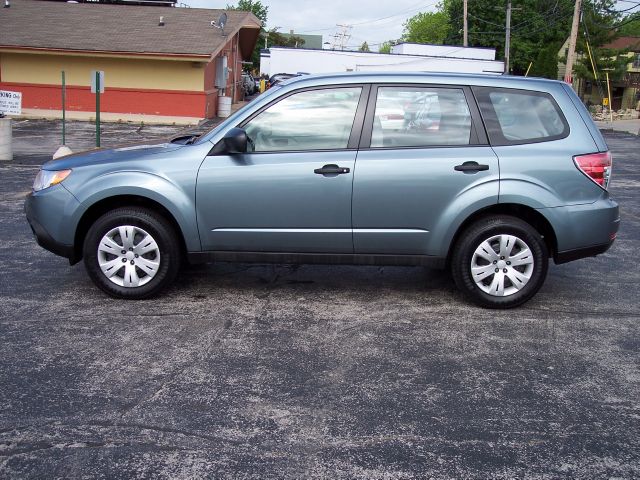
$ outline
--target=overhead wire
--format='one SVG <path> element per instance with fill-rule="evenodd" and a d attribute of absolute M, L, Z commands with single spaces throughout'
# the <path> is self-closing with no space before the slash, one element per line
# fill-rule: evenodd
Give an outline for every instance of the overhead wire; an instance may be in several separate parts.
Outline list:
<path fill-rule="evenodd" d="M 482 22 L 485 23 L 499 27 L 503 27 L 503 25 L 496 23 L 477 17 L 474 15 L 470 13 L 467 13 L 468 17 L 469 17 Z"/>
<path fill-rule="evenodd" d="M 557 0 L 553 7 L 541 14 L 541 18 L 535 18 L 524 21 L 514 25 L 511 28 L 511 33 L 514 34 L 521 31 L 526 30 L 526 27 L 536 21 L 550 21 L 544 27 L 529 31 L 528 33 L 536 33 L 539 31 L 545 30 L 559 21 L 563 20 L 573 15 L 573 9 L 562 14 L 558 15 L 556 11 L 559 2 Z M 477 31 L 469 32 L 470 35 L 496 35 L 505 33 L 506 27 L 499 24 L 479 19 L 485 22 L 501 28 L 499 31 Z M 478 19 L 478 18 L 470 14 L 473 18 Z"/>
<path fill-rule="evenodd" d="M 351 23 L 350 26 L 358 26 L 380 22 L 384 20 L 394 19 L 396 17 L 401 16 L 414 11 L 423 9 L 431 6 L 435 6 L 439 1 L 432 1 L 426 2 L 423 0 L 412 5 L 412 6 L 402 10 L 392 15 L 389 15 L 375 19 L 367 20 L 359 22 Z M 308 29 L 298 32 L 301 33 L 315 32 L 318 31 L 333 30 L 337 27 L 335 26 L 324 28 L 312 29 Z"/>
<path fill-rule="evenodd" d="M 623 13 L 637 8 L 640 7 L 640 3 L 638 4 L 636 4 L 626 9 L 622 10 L 607 10 L 608 12 L 613 13 Z"/>

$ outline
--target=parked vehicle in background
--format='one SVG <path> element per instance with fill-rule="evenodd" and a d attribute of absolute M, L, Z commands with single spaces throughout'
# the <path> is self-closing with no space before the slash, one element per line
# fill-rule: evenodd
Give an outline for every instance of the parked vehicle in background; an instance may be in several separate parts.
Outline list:
<path fill-rule="evenodd" d="M 269 79 L 269 88 L 274 86 L 283 81 L 294 77 L 301 76 L 298 74 L 280 73 L 272 75 Z"/>
<path fill-rule="evenodd" d="M 550 259 L 562 263 L 603 253 L 613 244 L 619 225 L 618 205 L 609 196 L 612 160 L 605 141 L 572 88 L 562 82 L 529 78 L 443 74 L 353 74 L 304 76 L 273 88 L 202 136 L 182 136 L 164 144 L 90 151 L 47 162 L 39 172 L 25 206 L 28 220 L 39 244 L 75 263 L 83 259 L 90 277 L 100 289 L 115 297 L 136 299 L 154 296 L 174 281 L 181 263 L 215 261 L 399 265 L 421 265 L 451 269 L 456 285 L 471 300 L 484 307 L 507 308 L 522 304 L 534 296 L 545 280 Z M 390 108 L 406 121 L 389 122 Z"/>

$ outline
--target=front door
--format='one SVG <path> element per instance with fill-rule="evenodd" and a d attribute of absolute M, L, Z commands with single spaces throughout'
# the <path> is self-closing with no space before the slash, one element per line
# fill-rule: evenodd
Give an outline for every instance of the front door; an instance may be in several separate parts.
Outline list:
<path fill-rule="evenodd" d="M 208 156 L 200 168 L 196 190 L 198 221 L 203 250 L 214 251 L 277 252 L 309 253 L 318 252 L 353 253 L 351 200 L 357 137 L 352 132 L 363 86 L 347 86 L 296 91 L 271 104 L 240 126 L 245 129 L 249 138 L 249 153 L 243 154 Z"/>
<path fill-rule="evenodd" d="M 362 147 L 357 156 L 353 196 L 353 211 L 354 246 L 356 254 L 370 254 L 443 255 L 443 240 L 449 233 L 453 219 L 458 218 L 470 204 L 487 206 L 497 203 L 499 191 L 499 167 L 497 157 L 487 142 L 483 131 L 478 130 L 476 122 L 479 116 L 469 90 L 461 87 L 443 87 L 401 86 L 374 87 L 367 113 Z"/>

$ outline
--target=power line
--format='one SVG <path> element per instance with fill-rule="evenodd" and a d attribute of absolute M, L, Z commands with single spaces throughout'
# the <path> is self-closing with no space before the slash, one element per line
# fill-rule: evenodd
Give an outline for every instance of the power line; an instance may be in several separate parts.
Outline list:
<path fill-rule="evenodd" d="M 613 13 L 623 13 L 637 8 L 640 7 L 640 4 L 636 4 L 626 9 L 622 10 L 607 10 L 608 12 Z"/>
<path fill-rule="evenodd" d="M 561 21 L 572 16 L 574 13 L 569 13 L 562 16 L 558 16 L 553 19 L 543 27 L 536 29 L 527 31 L 527 34 L 533 34 L 544 30 L 548 30 L 552 26 Z M 470 31 L 470 35 L 504 35 L 504 30 L 500 31 L 483 31 L 485 32 Z M 512 28 L 512 34 L 525 30 L 525 28 L 517 28 L 519 29 Z"/>
<path fill-rule="evenodd" d="M 504 26 L 500 24 L 496 23 L 486 20 L 480 18 L 475 16 L 470 13 L 468 13 L 468 16 L 474 19 L 491 25 L 499 27 L 504 28 Z"/>
<path fill-rule="evenodd" d="M 440 2 L 436 1 L 424 2 L 424 0 L 419 2 L 406 9 L 404 9 L 397 13 L 375 19 L 362 21 L 360 22 L 351 23 L 352 26 L 358 26 L 368 24 L 376 23 L 385 20 L 391 19 L 395 17 L 401 16 L 413 11 L 419 10 L 433 6 L 437 5 Z M 314 29 L 309 29 L 298 32 L 299 33 L 315 32 L 318 31 L 333 30 L 335 26 L 331 27 Z"/>
<path fill-rule="evenodd" d="M 552 8 L 540 14 L 543 20 L 547 19 L 556 14 L 559 2 L 559 0 L 556 0 L 556 2 Z M 529 19 L 514 25 L 513 28 L 516 29 L 521 26 L 529 24 L 535 22 L 536 20 L 535 18 L 531 18 Z"/>
<path fill-rule="evenodd" d="M 539 31 L 545 30 L 559 21 L 569 17 L 573 15 L 573 12 L 567 12 L 558 16 L 556 10 L 559 2 L 556 0 L 556 4 L 550 9 L 542 13 L 540 18 L 533 18 L 514 25 L 511 29 L 512 34 L 525 30 L 527 26 L 537 21 L 545 21 L 549 20 L 550 22 L 543 27 L 527 32 L 530 33 L 535 33 Z M 472 34 L 493 35 L 504 34 L 505 28 L 503 25 L 484 20 L 469 14 L 473 18 L 484 22 L 502 28 L 498 31 L 479 31 L 469 32 Z"/>
<path fill-rule="evenodd" d="M 380 18 L 379 19 L 354 23 L 352 25 L 356 26 L 365 24 L 370 23 L 374 23 L 383 20 L 402 15 L 411 11 L 418 10 L 432 6 L 436 5 L 439 2 L 429 2 L 423 6 L 423 1 L 422 1 L 414 5 L 414 6 L 404 10 L 396 14 Z"/>
<path fill-rule="evenodd" d="M 597 26 L 606 30 L 614 30 L 619 28 L 629 23 L 640 20 L 640 12 L 634 12 L 627 16 L 624 20 L 617 24 L 613 25 L 607 25 L 596 22 L 594 16 L 590 14 L 593 24 Z M 593 13 L 598 13 L 596 12 L 590 12 Z"/>

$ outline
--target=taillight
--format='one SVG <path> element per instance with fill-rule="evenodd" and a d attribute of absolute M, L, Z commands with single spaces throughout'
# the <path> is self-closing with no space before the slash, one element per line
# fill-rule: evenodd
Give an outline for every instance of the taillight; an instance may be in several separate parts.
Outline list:
<path fill-rule="evenodd" d="M 609 151 L 606 152 L 575 156 L 574 161 L 577 167 L 588 177 L 604 189 L 607 189 L 610 181 L 612 165 L 612 157 Z"/>

